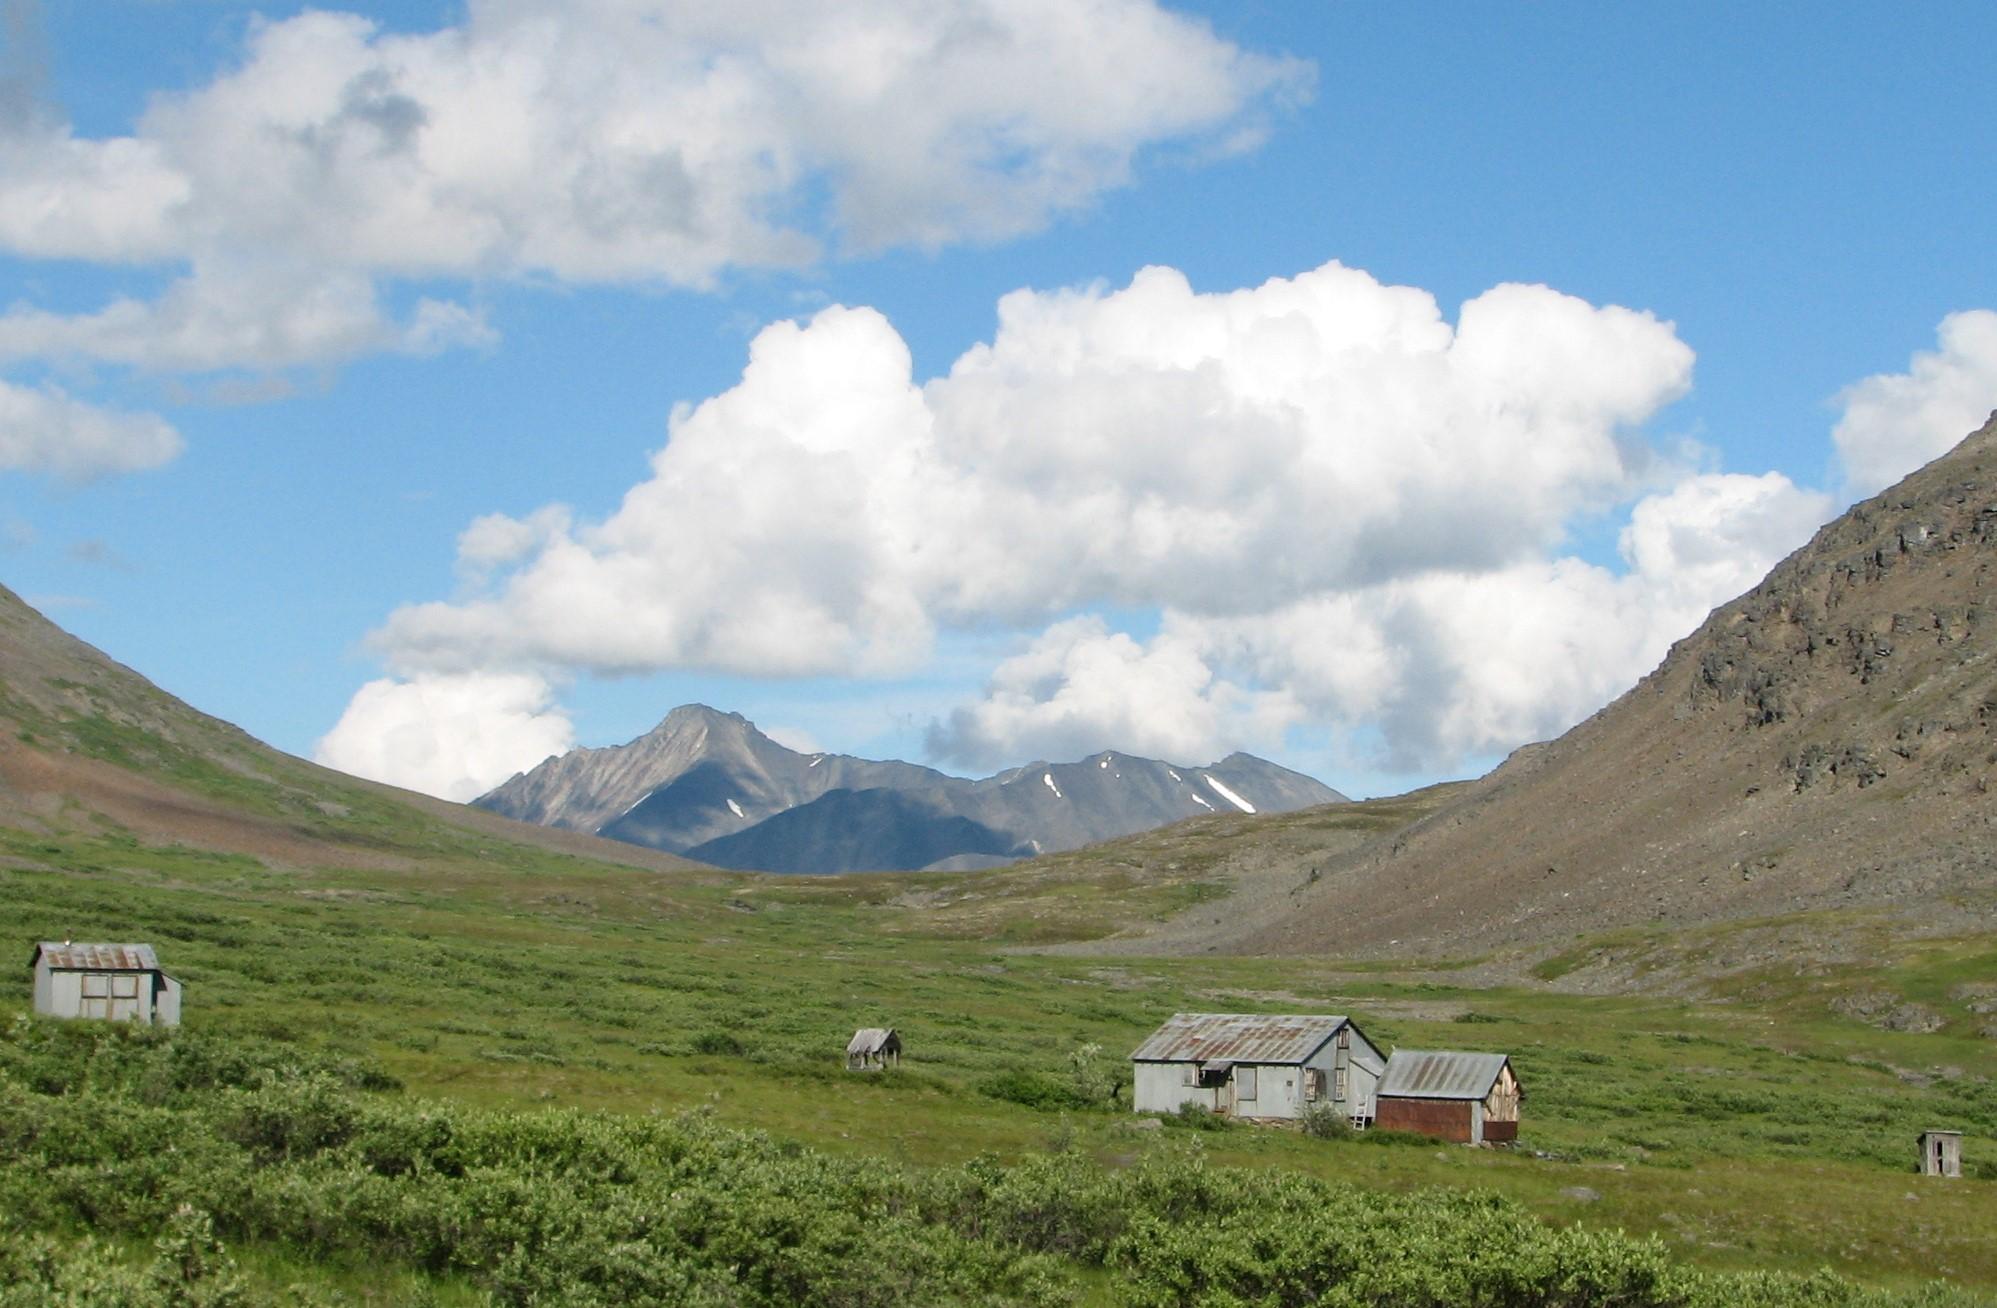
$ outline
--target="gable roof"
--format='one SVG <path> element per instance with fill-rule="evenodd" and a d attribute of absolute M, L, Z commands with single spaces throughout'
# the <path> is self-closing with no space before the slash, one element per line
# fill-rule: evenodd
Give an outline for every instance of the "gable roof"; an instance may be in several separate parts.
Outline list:
<path fill-rule="evenodd" d="M 1510 1060 L 1503 1053 L 1397 1050 L 1389 1058 L 1376 1093 L 1382 1097 L 1479 1100 L 1487 1095 Z"/>
<path fill-rule="evenodd" d="M 1343 1015 L 1291 1015 L 1179 1013 L 1169 1019 L 1131 1054 L 1132 1061 L 1273 1063 L 1303 1063 L 1350 1021 Z"/>
<path fill-rule="evenodd" d="M 860 1054 L 869 1055 L 879 1053 L 892 1042 L 898 1048 L 899 1040 L 892 1028 L 861 1028 L 855 1032 L 847 1048 L 848 1055 Z"/>
<path fill-rule="evenodd" d="M 30 967 L 45 958 L 52 970 L 113 971 L 161 971 L 153 948 L 149 944 L 85 943 L 44 941 L 38 944 L 30 960 Z"/>

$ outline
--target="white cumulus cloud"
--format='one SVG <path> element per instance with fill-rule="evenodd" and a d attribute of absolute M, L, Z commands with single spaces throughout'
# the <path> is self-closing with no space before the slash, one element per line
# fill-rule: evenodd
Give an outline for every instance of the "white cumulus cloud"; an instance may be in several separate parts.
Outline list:
<path fill-rule="evenodd" d="M 933 631 L 998 622 L 1025 627 L 1097 603 L 1168 607 L 1191 614 L 1262 612 L 1302 594 L 1361 587 L 1434 569 L 1484 569 L 1535 556 L 1558 539 L 1570 514 L 1615 504 L 1655 475 L 1658 461 L 1633 430 L 1686 388 L 1692 356 L 1666 323 L 1626 309 L 1594 307 L 1542 287 L 1501 286 L 1469 302 L 1453 327 L 1425 291 L 1387 286 L 1338 264 L 1243 291 L 1198 294 L 1172 269 L 1146 269 L 1126 288 L 1008 295 L 995 339 L 966 353 L 945 377 L 918 387 L 904 342 L 877 312 L 837 307 L 760 333 L 738 386 L 676 416 L 649 477 L 604 521 L 482 519 L 466 536 L 461 563 L 491 583 L 470 597 L 399 609 L 374 639 L 397 667 L 441 669 L 539 663 L 608 673 L 692 667 L 765 675 L 910 670 L 927 656 Z"/>
<path fill-rule="evenodd" d="M 155 301 L 120 298 L 95 313 L 75 315 L 53 314 L 18 304 L 0 316 L 0 361 L 38 358 L 83 359 L 122 364 L 153 371 L 201 372 L 235 368 L 277 369 L 342 360 L 380 351 L 425 355 L 456 347 L 493 345 L 498 337 L 476 312 L 455 304 L 423 299 L 406 323 L 394 323 L 383 310 L 372 278 L 344 270 L 327 272 L 238 259 L 202 260 Z"/>
<path fill-rule="evenodd" d="M 65 317 L 17 307 L 0 327 L 0 353 L 70 353 L 189 370 L 338 360 L 369 349 L 433 350 L 490 337 L 476 315 L 448 301 L 425 303 L 406 324 L 387 323 L 374 303 L 379 280 L 511 277 L 707 286 L 729 269 L 807 265 L 830 244 L 856 250 L 1014 237 L 1125 183 L 1140 153 L 1165 144 L 1247 139 L 1262 116 L 1309 89 L 1309 65 L 1247 52 L 1148 0 L 901 0 L 855 7 L 788 0 L 725 7 L 652 0 L 472 0 L 460 22 L 427 32 L 391 32 L 361 15 L 317 10 L 254 26 L 239 62 L 203 85 L 155 96 L 129 135 L 88 138 L 42 115 L 0 126 L 0 248 L 24 257 L 122 264 L 185 262 L 195 271 L 151 305 L 121 298 L 97 312 Z"/>
<path fill-rule="evenodd" d="M 1021 643 L 978 694 L 934 722 L 928 742 L 936 758 L 976 767 L 1118 747 L 1195 761 L 1309 726 L 1399 771 L 1437 771 L 1561 730 L 1630 684 L 1717 604 L 1748 587 L 1830 513 L 1831 501 L 1782 477 L 1698 472 L 1652 449 L 1641 429 L 1688 387 L 1692 355 L 1665 321 L 1536 286 L 1502 285 L 1469 300 L 1450 321 L 1430 295 L 1334 263 L 1247 289 L 1199 293 L 1172 269 L 1145 269 L 1127 287 L 1015 292 L 1001 301 L 998 331 L 926 385 L 913 378 L 908 348 L 880 313 L 839 306 L 759 333 L 737 386 L 675 413 L 647 477 L 602 519 L 557 506 L 474 521 L 459 540 L 462 594 L 398 609 L 370 638 L 398 675 L 415 678 L 525 667 L 614 675 L 687 668 L 756 676 L 905 676 L 929 665 L 938 638 L 1016 632 Z M 1625 512 L 1618 568 L 1567 553 L 1575 522 Z M 1149 615 L 1141 638 L 1103 615 Z"/>
<path fill-rule="evenodd" d="M 474 799 L 514 774 L 569 749 L 575 740 L 568 717 L 553 702 L 549 682 L 531 673 L 470 673 L 370 681 L 358 691 L 337 723 L 315 746 L 314 761 L 338 770 L 457 801 Z"/>
<path fill-rule="evenodd" d="M 1844 412 L 1832 435 L 1853 495 L 1871 495 L 1942 454 L 1983 425 L 1997 405 L 1997 312 L 1980 309 L 1949 314 L 1937 327 L 1937 350 L 1914 353 L 1906 373 L 1874 375 L 1847 388 L 1840 396 Z"/>
<path fill-rule="evenodd" d="M 89 481 L 105 475 L 151 469 L 172 461 L 183 449 L 182 438 L 170 424 L 156 415 L 109 409 L 75 399 L 54 385 L 22 386 L 0 381 L 0 469 L 44 473 L 72 482 Z"/>
<path fill-rule="evenodd" d="M 958 709 L 931 729 L 927 744 L 934 757 L 978 769 L 1030 757 L 1059 761 L 1076 758 L 1106 747 L 1182 761 L 1207 761 L 1240 745 L 1274 746 L 1300 714 L 1294 698 L 1285 690 L 1251 691 L 1216 677 L 1197 641 L 1170 630 L 1146 644 L 1111 629 L 1099 616 L 1084 616 L 1051 625 L 1022 652 L 998 665 L 981 702 Z"/>
<path fill-rule="evenodd" d="M 1577 698 L 1540 671 L 1506 678 L 1427 629 L 1482 601 L 1450 589 L 1507 576 L 1520 593 L 1500 616 L 1547 609 L 1512 662 L 1544 652 L 1533 640 L 1579 610 L 1556 603 L 1576 586 L 1615 590 L 1610 574 L 1549 556 L 1576 514 L 1612 508 L 1674 471 L 1637 432 L 1688 386 L 1692 352 L 1654 316 L 1517 284 L 1492 288 L 1448 320 L 1431 295 L 1334 264 L 1253 288 L 1201 294 L 1173 269 L 1147 268 L 1126 287 L 1014 293 L 1001 302 L 999 331 L 934 381 L 918 386 L 904 342 L 876 311 L 837 307 L 760 333 L 738 386 L 675 415 L 649 475 L 603 520 L 581 520 L 562 507 L 475 521 L 459 542 L 467 595 L 398 609 L 371 639 L 403 676 L 534 666 L 614 674 L 687 667 L 751 675 L 903 675 L 924 665 L 937 632 L 1009 627 L 1046 632 L 995 674 L 987 697 L 936 725 L 932 748 L 960 763 L 1115 746 L 1193 758 L 1224 741 L 1271 741 L 1310 714 L 1362 724 L 1405 704 L 1410 758 L 1455 750 L 1452 732 L 1479 743 L 1569 710 Z M 1702 499 L 1644 510 L 1639 538 L 1652 555 L 1693 553 L 1670 529 L 1695 508 L 1726 500 L 1714 484 Z M 1164 629 L 1144 643 L 1075 612 L 1104 605 L 1160 610 Z M 1333 627 L 1335 647 L 1309 644 Z"/>
<path fill-rule="evenodd" d="M 1702 474 L 1638 501 L 1621 541 L 1627 571 L 1619 573 L 1569 556 L 1535 559 L 1486 569 L 1424 572 L 1372 586 L 1302 595 L 1258 613 L 1213 618 L 1168 611 L 1158 635 L 1142 643 L 1092 617 L 1057 624 L 996 670 L 980 698 L 935 725 L 929 743 L 938 756 L 979 768 L 1038 754 L 1065 758 L 1139 739 L 1175 759 L 1200 759 L 1281 739 L 1286 728 L 1306 725 L 1380 740 L 1372 765 L 1390 771 L 1438 771 L 1558 733 L 1634 683 L 1715 606 L 1750 587 L 1830 514 L 1831 499 L 1774 475 Z"/>
<path fill-rule="evenodd" d="M 388 352 L 422 356 L 497 343 L 498 332 L 474 306 L 423 292 L 440 282 L 520 281 L 712 287 L 732 270 L 802 267 L 834 254 L 1000 240 L 1038 229 L 1129 181 L 1147 151 L 1246 149 L 1269 116 L 1310 91 L 1310 64 L 1246 51 L 1151 0 L 893 0 L 856 6 L 793 0 L 693 6 L 673 0 L 470 0 L 456 21 L 428 31 L 392 31 L 360 14 L 311 9 L 280 21 L 255 20 L 237 60 L 208 81 L 154 95 L 126 135 L 82 136 L 21 85 L 0 119 L 0 254 L 184 272 L 158 294 L 122 294 L 81 313 L 16 302 L 0 313 L 0 364 L 56 360 L 170 373 L 277 373 Z M 8 460 L 107 472 L 105 418 L 65 401 L 68 420 L 92 438 L 58 459 L 17 431 L 0 439 Z M 283 378 L 227 376 L 197 393 L 219 402 L 259 402 L 291 393 Z M 738 631 L 706 632 L 722 661 L 751 657 Z M 128 454 L 146 447 L 129 419 L 116 445 Z M 14 387 L 8 407 L 19 412 L 33 393 Z"/>

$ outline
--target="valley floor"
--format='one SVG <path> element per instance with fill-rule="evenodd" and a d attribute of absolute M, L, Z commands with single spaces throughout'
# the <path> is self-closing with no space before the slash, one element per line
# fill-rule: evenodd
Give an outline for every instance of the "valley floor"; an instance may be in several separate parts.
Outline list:
<path fill-rule="evenodd" d="M 1548 985 L 1642 952 L 1640 940 L 1598 942 L 1541 965 L 1542 977 L 1500 987 L 1464 981 L 1477 973 L 1209 955 L 1126 957 L 1072 939 L 1057 953 L 1019 950 L 1170 918 L 1224 891 L 1211 862 L 1150 875 L 1081 858 L 1028 874 L 780 879 L 614 869 L 544 853 L 440 857 L 395 868 L 289 869 L 109 836 L 35 836 L 0 834 L 0 934 L 26 951 L 39 938 L 149 940 L 186 987 L 187 1037 L 379 1068 L 411 1106 L 433 1099 L 451 1111 L 598 1109 L 643 1122 L 689 1110 L 841 1157 L 919 1170 L 1058 1155 L 1119 1175 L 1193 1147 L 1206 1164 L 1351 1183 L 1378 1195 L 1440 1187 L 1500 1194 L 1551 1226 L 1658 1238 L 1674 1264 L 1727 1271 L 1834 1272 L 1868 1285 L 1905 1289 L 1937 1277 L 1972 1295 L 1997 1293 L 1997 1040 L 1989 1036 L 1997 940 L 1883 938 L 1869 961 L 1742 968 L 1700 995 L 1569 994 Z M 1501 1151 L 1245 1128 L 1192 1132 L 1090 1102 L 1091 1070 L 1127 1074 L 1126 1053 L 1170 1012 L 1264 1010 L 1349 1013 L 1378 1044 L 1508 1051 L 1528 1092 L 1520 1147 Z M 899 1072 L 857 1077 L 840 1068 L 847 1037 L 859 1026 L 895 1026 L 908 1052 Z M 1914 1175 L 1915 1132 L 1940 1125 L 1965 1132 L 1966 1177 L 1943 1182 Z M 278 1282 L 320 1262 L 364 1300 L 366 1275 L 274 1245 L 244 1255 Z M 1881 994 L 1935 1016 L 1934 1031 L 1882 1030 Z M 25 969 L 0 994 L 0 1019 L 29 1005 Z M 1079 1279 L 1085 1297 L 1109 1282 Z"/>

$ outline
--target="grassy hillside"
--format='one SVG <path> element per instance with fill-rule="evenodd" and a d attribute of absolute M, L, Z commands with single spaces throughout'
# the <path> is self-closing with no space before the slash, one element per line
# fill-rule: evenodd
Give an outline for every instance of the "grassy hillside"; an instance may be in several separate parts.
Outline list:
<path fill-rule="evenodd" d="M 1430 1185 L 1495 1191 L 1555 1225 L 1656 1235 L 1686 1266 L 1807 1272 L 1826 1266 L 1869 1283 L 1903 1286 L 1937 1274 L 1967 1288 L 1997 1289 L 1989 1216 L 1997 1196 L 1997 1043 L 1981 1034 L 1979 979 L 1997 978 L 1997 952 L 1987 940 L 1939 941 L 1873 965 L 1744 978 L 1720 1003 L 1474 988 L 1376 965 L 1360 972 L 1291 959 L 1118 959 L 1010 953 L 975 939 L 931 896 L 979 893 L 978 929 L 1000 940 L 1045 936 L 1049 900 L 1126 901 L 1128 888 L 1091 882 L 1101 870 L 1077 856 L 1067 880 L 1041 868 L 1008 899 L 997 873 L 956 878 L 785 880 L 639 872 L 511 848 L 479 863 L 440 859 L 402 868 L 271 868 L 241 857 L 146 847 L 119 837 L 14 834 L 0 839 L 0 939 L 57 937 L 150 939 L 187 986 L 189 1038 L 295 1051 L 298 1060 L 359 1059 L 405 1087 L 399 1097 L 493 1110 L 600 1109 L 641 1117 L 700 1108 L 718 1124 L 755 1128 L 840 1156 L 923 1169 L 1066 1150 L 1120 1172 L 1191 1138 L 1076 1099 L 1073 1056 L 1095 1044 L 1111 1070 L 1161 1016 L 1177 1009 L 1347 1011 L 1380 1043 L 1509 1049 L 1528 1091 L 1523 1146 L 1509 1153 L 1306 1137 L 1246 1127 L 1198 1134 L 1207 1165 L 1270 1169 L 1398 1193 Z M 1934 1033 L 1887 1031 L 1833 1009 L 1832 999 L 1886 991 L 1926 1005 L 1946 1020 Z M 1914 1131 L 1932 1124 L 1965 1129 L 1971 1178 L 1947 1185 L 1911 1176 Z M 840 1071 L 840 1050 L 856 1025 L 900 1028 L 909 1058 L 899 1074 L 856 1078 Z M 1607 939 L 1551 966 L 1579 970 L 1635 950 L 1637 941 Z M 284 1246 L 251 1245 L 278 1276 L 301 1274 Z M 0 993 L 0 1015 L 28 1004 L 25 968 Z M 1202 882 L 1184 881 L 1152 900 L 1161 910 Z"/>

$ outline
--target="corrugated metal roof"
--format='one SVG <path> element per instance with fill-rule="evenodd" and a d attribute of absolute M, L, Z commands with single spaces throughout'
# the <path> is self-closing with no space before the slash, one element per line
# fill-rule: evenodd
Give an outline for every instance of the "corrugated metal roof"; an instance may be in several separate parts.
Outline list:
<path fill-rule="evenodd" d="M 46 958 L 52 969 L 102 971 L 160 971 L 153 948 L 148 944 L 45 942 L 39 943 L 30 965 L 38 958 Z"/>
<path fill-rule="evenodd" d="M 1132 1061 L 1275 1063 L 1302 1063 L 1349 1021 L 1341 1015 L 1291 1015 L 1179 1013 L 1171 1018 L 1131 1054 Z"/>
<path fill-rule="evenodd" d="M 849 1043 L 847 1051 L 848 1055 L 861 1054 L 870 1055 L 878 1053 L 895 1037 L 892 1028 L 863 1028 L 857 1030 Z"/>
<path fill-rule="evenodd" d="M 1505 1054 L 1444 1051 L 1396 1050 L 1389 1059 L 1377 1092 L 1382 1097 L 1446 1099 L 1483 1099 L 1509 1061 Z"/>

